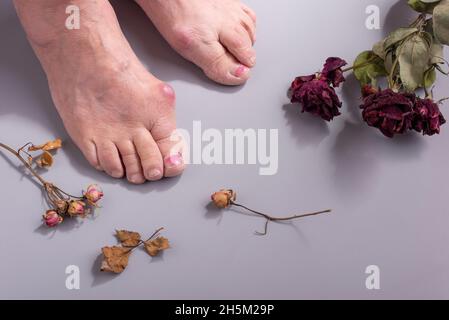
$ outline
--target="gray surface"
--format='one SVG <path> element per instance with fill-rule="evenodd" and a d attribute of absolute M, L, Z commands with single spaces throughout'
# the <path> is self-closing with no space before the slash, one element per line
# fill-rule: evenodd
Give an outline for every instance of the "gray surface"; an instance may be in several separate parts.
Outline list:
<path fill-rule="evenodd" d="M 1 197 L 0 234 L 0 298 L 150 298 L 258 298 L 277 299 L 322 298 L 449 298 L 449 217 L 447 209 L 449 170 L 447 170 L 449 127 L 444 128 L 442 135 L 428 139 L 415 135 L 389 140 L 362 124 L 356 107 L 358 102 L 353 78 L 342 94 L 345 102 L 344 115 L 329 125 L 310 117 L 282 109 L 287 100 L 284 93 L 291 79 L 298 74 L 314 72 L 328 55 L 338 55 L 350 59 L 394 27 L 407 20 L 407 8 L 387 0 L 373 0 L 317 1 L 281 0 L 276 2 L 247 0 L 258 14 L 258 65 L 251 80 L 243 88 L 225 88 L 211 83 L 194 67 L 180 58 L 169 48 L 136 6 L 124 0 L 117 6 L 121 22 L 134 48 L 156 76 L 171 83 L 177 91 L 179 126 L 191 130 L 193 120 L 201 120 L 205 128 L 279 128 L 279 174 L 269 177 L 259 176 L 256 166 L 190 166 L 181 178 L 136 187 L 108 178 L 89 167 L 72 143 L 68 142 L 46 178 L 74 192 L 91 182 L 100 182 L 107 195 L 98 217 L 79 224 L 67 223 L 55 232 L 40 228 L 40 216 L 45 207 L 41 200 L 40 190 L 12 167 L 17 164 L 13 158 L 0 156 Z M 56 136 L 68 138 L 52 105 L 43 73 L 26 40 L 9 1 L 0 1 L 0 37 L 3 43 L 0 52 L 0 140 L 16 147 L 31 139 L 37 142 Z M 174 248 L 153 261 L 141 251 L 134 255 L 126 272 L 116 277 L 97 272 L 99 249 L 104 245 L 116 243 L 112 233 L 115 228 L 128 228 L 149 234 L 158 226 L 165 226 Z M 314 218 L 286 225 L 271 225 L 269 236 L 260 238 L 252 233 L 263 225 L 262 220 L 233 212 L 217 213 L 206 208 L 211 191 L 222 187 L 232 187 L 239 191 L 241 201 L 266 211 L 284 213 L 333 207 L 334 215 Z M 366 5 L 377 4 L 381 9 L 383 30 L 369 31 L 364 26 Z M 365 268 L 373 263 L 381 268 L 381 291 L 368 291 L 365 287 Z M 65 267 L 71 264 L 79 265 L 81 272 L 81 289 L 69 291 L 65 287 Z M 440 78 L 436 94 L 439 98 L 448 94 L 449 80 Z"/>

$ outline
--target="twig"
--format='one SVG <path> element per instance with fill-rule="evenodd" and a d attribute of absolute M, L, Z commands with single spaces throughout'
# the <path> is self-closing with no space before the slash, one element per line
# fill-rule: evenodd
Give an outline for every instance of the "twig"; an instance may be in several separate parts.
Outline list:
<path fill-rule="evenodd" d="M 265 236 L 267 233 L 268 223 L 271 221 L 276 222 L 287 221 L 304 218 L 323 214 L 332 212 L 332 210 L 327 210 L 310 213 L 298 215 L 295 215 L 287 217 L 274 217 L 270 215 L 251 209 L 246 206 L 237 203 L 231 200 L 231 204 L 237 207 L 239 207 L 247 210 L 266 219 L 265 227 L 264 228 L 264 232 L 260 232 L 256 231 L 257 236 L 258 235 Z"/>

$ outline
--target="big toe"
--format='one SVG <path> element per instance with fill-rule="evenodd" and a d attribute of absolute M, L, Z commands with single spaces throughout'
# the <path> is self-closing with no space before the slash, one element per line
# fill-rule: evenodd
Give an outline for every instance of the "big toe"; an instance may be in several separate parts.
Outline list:
<path fill-rule="evenodd" d="M 176 31 L 176 39 L 174 47 L 186 58 L 199 66 L 210 79 L 221 84 L 228 85 L 240 85 L 246 82 L 250 76 L 251 58 L 249 53 L 249 49 L 247 54 L 241 44 L 232 47 L 240 47 L 236 52 L 238 51 L 244 62 L 235 57 L 218 39 L 214 40 L 205 41 L 200 38 L 193 32 L 188 29 L 180 29 Z M 225 36 L 226 40 L 229 37 Z M 243 56 L 247 57 L 246 60 Z"/>

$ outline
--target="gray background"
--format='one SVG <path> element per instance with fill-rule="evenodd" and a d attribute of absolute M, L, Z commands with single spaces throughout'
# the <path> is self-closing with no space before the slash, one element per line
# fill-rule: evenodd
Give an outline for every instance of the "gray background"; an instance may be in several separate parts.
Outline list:
<path fill-rule="evenodd" d="M 315 72 L 328 55 L 342 56 L 350 61 L 393 28 L 406 23 L 413 14 L 404 4 L 385 0 L 319 0 L 311 1 L 289 0 L 269 1 L 247 0 L 258 14 L 258 64 L 250 81 L 242 88 L 227 88 L 211 83 L 194 67 L 171 50 L 132 1 L 115 1 L 121 24 L 139 56 L 156 76 L 170 83 L 176 89 L 179 127 L 191 130 L 193 120 L 201 120 L 204 128 L 279 128 L 279 174 L 269 177 L 259 176 L 257 166 L 190 166 L 182 177 L 141 186 L 111 179 L 91 168 L 68 138 L 52 105 L 45 77 L 24 36 L 10 2 L 0 1 L 0 97 L 0 140 L 16 147 L 30 140 L 40 142 L 57 136 L 68 141 L 45 178 L 74 193 L 93 181 L 101 183 L 107 195 L 96 219 L 66 223 L 55 231 L 40 227 L 40 216 L 45 209 L 40 190 L 16 169 L 17 161 L 11 157 L 0 156 L 1 197 L 0 234 L 0 298 L 118 298 L 173 299 L 222 298 L 300 299 L 305 298 L 449 298 L 449 216 L 447 210 L 448 186 L 449 126 L 438 137 L 426 138 L 413 134 L 390 141 L 360 121 L 357 84 L 351 76 L 341 94 L 345 102 L 344 115 L 329 125 L 314 118 L 283 107 L 287 100 L 284 92 L 295 75 Z M 98 273 L 101 246 L 115 244 L 113 229 L 126 228 L 148 234 L 163 225 L 174 247 L 159 258 L 151 259 L 143 252 L 135 252 L 127 270 L 119 276 Z M 268 237 L 256 237 L 252 232 L 263 227 L 263 220 L 232 211 L 218 212 L 207 208 L 210 193 L 222 187 L 232 187 L 239 192 L 241 202 L 266 211 L 282 214 L 332 208 L 335 214 L 282 225 L 272 223 Z M 381 291 L 368 291 L 365 287 L 365 268 L 373 263 L 381 268 Z M 370 3 L 381 7 L 382 30 L 366 30 L 365 9 Z M 81 272 L 81 290 L 65 289 L 65 267 L 71 264 L 79 265 Z M 448 95 L 449 80 L 440 77 L 435 95 L 440 98 Z"/>

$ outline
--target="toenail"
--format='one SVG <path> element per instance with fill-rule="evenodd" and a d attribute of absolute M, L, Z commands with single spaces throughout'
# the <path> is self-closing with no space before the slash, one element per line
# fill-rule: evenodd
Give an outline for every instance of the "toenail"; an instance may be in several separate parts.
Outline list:
<path fill-rule="evenodd" d="M 111 176 L 115 178 L 121 178 L 123 175 L 124 174 L 120 171 L 112 171 Z"/>
<path fill-rule="evenodd" d="M 244 65 L 240 65 L 236 70 L 234 74 L 236 77 L 240 77 L 247 71 L 247 67 L 243 66 Z"/>
<path fill-rule="evenodd" d="M 178 153 L 178 154 L 171 155 L 169 156 L 165 159 L 165 163 L 170 167 L 175 167 L 179 166 L 183 164 L 183 160 L 182 155 Z"/>
<path fill-rule="evenodd" d="M 162 177 L 162 174 L 160 170 L 156 169 L 152 169 L 147 172 L 147 177 L 150 179 L 158 179 Z"/>
<path fill-rule="evenodd" d="M 256 56 L 252 56 L 250 59 L 251 64 L 254 65 L 255 65 L 256 61 Z"/>
<path fill-rule="evenodd" d="M 129 178 L 130 182 L 138 184 L 136 183 L 142 183 L 143 181 L 141 176 L 137 174 L 138 175 L 133 175 Z"/>

